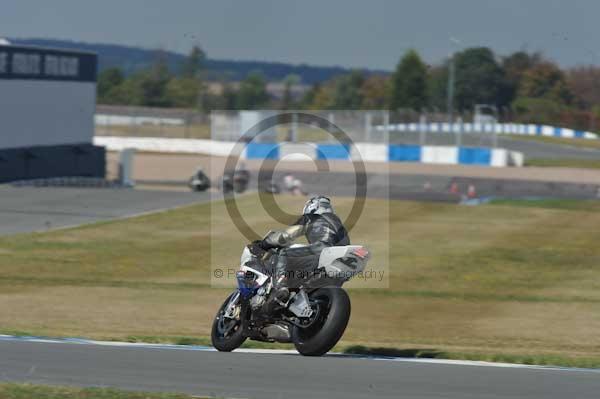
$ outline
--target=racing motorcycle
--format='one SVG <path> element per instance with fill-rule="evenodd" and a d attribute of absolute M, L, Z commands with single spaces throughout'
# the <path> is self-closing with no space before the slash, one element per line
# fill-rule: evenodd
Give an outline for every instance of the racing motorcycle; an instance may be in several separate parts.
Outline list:
<path fill-rule="evenodd" d="M 188 187 L 193 191 L 198 192 L 202 192 L 207 190 L 211 187 L 211 182 L 202 169 L 198 169 L 193 176 L 189 178 L 188 183 Z"/>
<path fill-rule="evenodd" d="M 290 287 L 290 294 L 284 303 L 278 300 L 273 289 L 274 269 L 278 252 L 284 247 L 268 249 L 261 257 L 254 254 L 247 245 L 243 251 L 240 268 L 236 275 L 238 287 L 224 302 L 217 313 L 212 326 L 211 337 L 213 346 L 219 351 L 229 352 L 239 347 L 247 339 L 268 342 L 293 343 L 300 354 L 307 356 L 321 356 L 334 347 L 343 334 L 349 320 L 351 308 L 348 295 L 341 287 L 347 281 L 364 269 L 370 257 L 370 253 L 365 247 L 357 245 L 327 247 L 321 251 L 317 268 L 314 264 L 295 287 Z M 299 247 L 298 243 L 290 246 L 290 248 Z"/>
<path fill-rule="evenodd" d="M 221 183 L 223 193 L 228 193 L 233 191 L 237 193 L 242 193 L 247 190 L 250 178 L 250 173 L 246 170 L 237 170 L 233 172 L 225 173 L 222 178 Z"/>

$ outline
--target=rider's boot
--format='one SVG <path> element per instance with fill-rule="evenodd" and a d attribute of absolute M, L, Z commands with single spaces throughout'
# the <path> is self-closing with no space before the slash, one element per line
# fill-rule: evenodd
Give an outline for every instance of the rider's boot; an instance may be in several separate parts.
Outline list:
<path fill-rule="evenodd" d="M 281 303 L 285 304 L 289 298 L 290 293 L 287 284 L 286 268 L 287 264 L 287 255 L 285 251 L 281 251 L 280 255 L 278 256 L 275 273 L 275 283 L 274 285 L 275 293 L 274 297 Z"/>
<path fill-rule="evenodd" d="M 290 292 L 287 286 L 286 266 L 287 262 L 287 258 L 284 251 L 278 255 L 273 282 L 273 293 L 268 303 L 268 308 L 272 311 L 286 306 L 290 296 Z"/>

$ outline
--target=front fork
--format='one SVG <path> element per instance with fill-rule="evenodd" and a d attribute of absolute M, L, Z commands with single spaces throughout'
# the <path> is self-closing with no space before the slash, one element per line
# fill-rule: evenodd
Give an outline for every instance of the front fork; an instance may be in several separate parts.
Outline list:
<path fill-rule="evenodd" d="M 238 301 L 241 297 L 241 293 L 238 289 L 236 292 L 229 301 L 223 312 L 223 317 L 234 319 L 239 318 L 241 312 L 241 305 L 240 307 L 236 306 Z"/>

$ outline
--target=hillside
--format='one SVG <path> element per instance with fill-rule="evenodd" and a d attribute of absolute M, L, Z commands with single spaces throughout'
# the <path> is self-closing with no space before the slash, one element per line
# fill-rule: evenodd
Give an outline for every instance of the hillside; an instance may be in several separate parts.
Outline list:
<path fill-rule="evenodd" d="M 290 74 L 301 76 L 302 83 L 311 84 L 325 81 L 337 75 L 348 73 L 350 69 L 334 66 L 314 66 L 303 64 L 298 65 L 276 62 L 225 60 L 207 58 L 207 63 L 209 80 L 219 80 L 224 79 L 236 81 L 241 80 L 249 73 L 253 71 L 259 71 L 263 73 L 268 81 L 280 81 Z M 99 67 L 100 71 L 107 68 L 116 66 L 121 68 L 128 74 L 152 65 L 160 50 L 120 45 L 79 42 L 64 40 L 29 38 L 10 38 L 11 43 L 16 44 L 57 48 L 79 49 L 94 52 L 99 55 Z M 170 68 L 173 72 L 177 71 L 185 55 L 169 51 L 161 51 L 166 58 Z M 365 71 L 370 74 L 384 74 L 384 71 Z"/>

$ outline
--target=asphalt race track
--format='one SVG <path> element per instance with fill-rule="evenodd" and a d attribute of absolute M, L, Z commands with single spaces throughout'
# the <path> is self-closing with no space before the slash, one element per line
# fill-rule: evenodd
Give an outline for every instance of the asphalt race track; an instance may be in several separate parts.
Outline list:
<path fill-rule="evenodd" d="M 276 354 L 248 352 L 218 353 L 205 348 L 191 349 L 151 347 L 118 344 L 106 345 L 23 341 L 4 337 L 0 342 L 0 381 L 29 382 L 39 384 L 89 386 L 107 386 L 133 390 L 178 392 L 199 395 L 235 398 L 409 398 L 422 399 L 445 398 L 453 399 L 522 398 L 597 398 L 600 387 L 600 370 L 576 370 L 482 364 L 471 364 L 402 360 L 391 360 L 335 355 L 318 358 L 309 358 L 290 353 Z"/>
<path fill-rule="evenodd" d="M 540 142 L 536 142 L 504 137 L 499 137 L 498 146 L 509 150 L 522 152 L 525 156 L 525 160 L 538 158 L 543 159 L 583 159 L 596 160 L 600 158 L 600 150 L 589 148 L 564 145 L 558 145 Z"/>
<path fill-rule="evenodd" d="M 466 193 L 469 185 L 473 184 L 477 189 L 477 195 L 481 197 L 522 198 L 560 198 L 597 199 L 600 186 L 596 184 L 532 181 L 528 180 L 479 178 L 464 177 L 394 174 L 386 175 L 382 174 L 368 173 L 366 177 L 366 189 L 363 193 L 367 197 L 407 200 L 448 202 L 457 203 L 461 200 L 461 194 L 451 194 L 449 190 L 452 183 L 457 183 L 460 193 Z M 292 174 L 303 182 L 303 189 L 307 192 L 335 196 L 357 196 L 357 178 L 353 173 L 343 172 L 295 172 Z M 273 174 L 275 181 L 281 182 L 287 172 L 277 172 Z M 258 186 L 265 186 L 266 180 Z M 430 188 L 423 188 L 426 183 Z"/>
<path fill-rule="evenodd" d="M 0 191 L 0 235 L 44 230 L 124 217 L 176 207 L 209 200 L 211 196 L 207 193 L 177 192 L 141 190 L 114 188 L 70 188 L 48 187 L 21 187 L 1 186 Z"/>
<path fill-rule="evenodd" d="M 197 193 L 182 191 L 148 190 L 113 188 L 35 187 L 14 187 L 6 185 L 0 187 L 0 235 L 46 230 L 126 217 L 207 201 L 221 197 L 217 192 Z M 518 198 L 535 196 L 557 198 L 597 198 L 599 185 L 593 184 L 540 182 L 521 180 L 489 179 L 477 178 L 457 178 L 446 176 L 406 175 L 386 175 L 369 173 L 367 179 L 366 196 L 378 198 L 451 202 L 460 202 L 460 196 L 448 192 L 450 184 L 455 181 L 463 193 L 469 184 L 476 184 L 479 196 L 494 196 Z M 356 178 L 353 173 L 339 172 L 320 173 L 316 172 L 293 172 L 304 182 L 304 189 L 309 193 L 346 196 L 356 196 Z M 273 176 L 280 182 L 286 172 L 276 172 Z M 251 188 L 257 188 L 256 177 L 252 177 Z M 432 187 L 428 190 L 423 189 L 425 182 Z"/>

